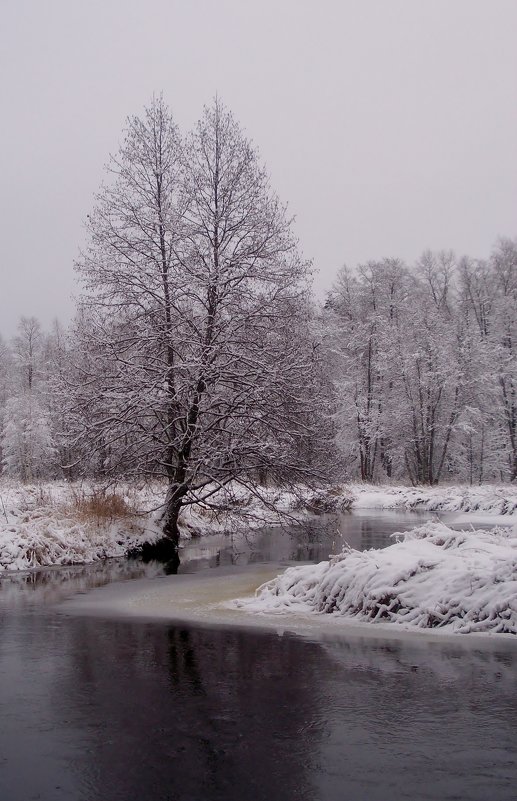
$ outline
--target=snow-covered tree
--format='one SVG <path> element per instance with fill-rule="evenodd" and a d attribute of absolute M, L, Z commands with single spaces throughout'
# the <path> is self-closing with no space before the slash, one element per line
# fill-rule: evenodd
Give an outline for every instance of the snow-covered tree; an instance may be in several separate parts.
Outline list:
<path fill-rule="evenodd" d="M 407 294 L 407 271 L 399 260 L 386 259 L 381 262 L 369 262 L 359 267 L 355 276 L 345 267 L 339 274 L 326 306 L 327 322 L 332 333 L 329 339 L 331 353 L 329 367 L 333 374 L 336 397 L 336 419 L 338 427 L 338 442 L 341 453 L 357 459 L 362 480 L 373 480 L 383 468 L 390 477 L 392 469 L 392 445 L 387 424 L 388 407 L 393 389 L 393 379 L 390 355 L 393 341 L 393 331 Z"/>
<path fill-rule="evenodd" d="M 477 474 L 479 481 L 486 479 L 513 480 L 517 477 L 517 354 L 515 344 L 517 333 L 517 241 L 509 239 L 500 239 L 488 261 L 463 258 L 459 266 L 460 290 L 460 308 L 464 326 L 468 332 L 472 381 L 475 389 L 468 401 L 468 415 L 471 420 L 466 431 L 465 447 L 471 475 Z"/>
<path fill-rule="evenodd" d="M 182 141 L 166 107 L 160 98 L 150 105 L 143 119 L 129 119 L 124 146 L 111 163 L 112 183 L 100 191 L 95 212 L 89 217 L 90 245 L 78 267 L 86 290 L 82 303 L 88 325 L 82 327 L 84 359 L 76 375 L 79 385 L 74 404 L 95 451 L 105 454 L 109 468 L 149 475 L 164 474 L 169 482 L 163 521 L 164 534 L 174 546 L 178 542 L 178 514 L 183 506 L 212 496 L 216 489 L 235 479 L 255 489 L 258 476 L 265 471 L 277 481 L 295 481 L 308 475 L 301 445 L 311 434 L 310 408 L 314 402 L 307 385 L 312 367 L 307 333 L 310 314 L 306 281 L 308 265 L 300 258 L 287 213 L 273 193 L 253 147 L 244 136 L 232 115 L 216 99 L 186 141 Z"/>
<path fill-rule="evenodd" d="M 7 474 L 27 482 L 52 476 L 55 472 L 57 455 L 53 440 L 48 413 L 41 407 L 37 398 L 28 393 L 9 399 L 6 404 L 2 434 L 2 466 Z"/>
<path fill-rule="evenodd" d="M 517 240 L 501 239 L 491 255 L 491 266 L 496 292 L 491 312 L 491 327 L 489 338 L 493 348 L 495 373 L 494 377 L 499 389 L 500 424 L 505 436 L 505 453 L 510 480 L 517 480 Z"/>
<path fill-rule="evenodd" d="M 464 314 L 471 301 L 459 304 L 456 286 L 458 274 L 454 254 L 449 251 L 438 252 L 426 251 L 411 272 L 397 259 L 386 259 L 341 272 L 326 304 L 327 348 L 329 367 L 334 379 L 334 385 L 338 448 L 350 467 L 357 460 L 358 475 L 364 480 L 380 480 L 393 477 L 409 479 L 414 483 L 434 483 L 453 474 L 473 474 L 472 466 L 475 452 L 483 455 L 487 467 L 487 411 L 478 394 L 486 398 L 490 380 L 479 369 L 483 346 L 474 316 Z M 483 441 L 476 443 L 478 433 Z M 474 293 L 474 280 L 469 289 Z"/>
<path fill-rule="evenodd" d="M 45 361 L 45 341 L 38 319 L 22 317 L 18 327 L 18 334 L 13 340 L 8 356 L 4 356 L 4 361 L 9 361 L 9 378 L 6 383 L 5 398 L 0 437 L 2 468 L 7 474 L 25 481 L 30 481 L 55 475 L 58 460 L 52 428 L 52 420 L 48 404 L 48 394 L 47 369 Z"/>
<path fill-rule="evenodd" d="M 430 304 L 429 291 L 425 284 L 418 284 L 413 292 L 405 315 L 398 325 L 394 340 L 395 352 L 395 375 L 399 390 L 399 427 L 394 436 L 402 445 L 407 475 L 413 483 L 435 484 L 441 479 L 448 468 L 447 461 L 455 432 L 458 425 L 464 399 L 465 374 L 456 324 L 445 305 Z"/>

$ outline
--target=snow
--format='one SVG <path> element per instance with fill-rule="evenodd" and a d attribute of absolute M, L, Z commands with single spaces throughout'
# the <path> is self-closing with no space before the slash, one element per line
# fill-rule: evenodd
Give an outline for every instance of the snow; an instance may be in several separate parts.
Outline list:
<path fill-rule="evenodd" d="M 415 509 L 433 512 L 483 513 L 483 520 L 487 515 L 512 516 L 517 512 L 517 487 L 510 485 L 495 486 L 491 485 L 476 486 L 454 485 L 446 485 L 434 487 L 379 487 L 351 484 L 342 493 L 352 496 L 352 509 Z"/>
<path fill-rule="evenodd" d="M 65 483 L 53 482 L 40 485 L 25 485 L 4 482 L 0 487 L 0 571 L 11 570 L 25 570 L 37 567 L 55 565 L 85 564 L 110 557 L 123 556 L 130 550 L 157 536 L 157 531 L 152 529 L 148 520 L 134 516 L 104 520 L 88 519 L 74 510 L 72 501 L 77 489 Z"/>
<path fill-rule="evenodd" d="M 318 564 L 292 567 L 258 589 L 255 598 L 236 601 L 236 605 L 249 612 L 285 615 L 294 612 L 330 613 L 343 618 L 378 624 L 387 623 L 411 629 L 439 629 L 453 633 L 487 632 L 517 634 L 517 536 L 515 530 L 496 528 L 490 531 L 454 531 L 441 522 L 430 522 L 398 536 L 401 540 L 384 549 L 374 549 L 362 552 L 347 548 L 340 554 Z"/>
<path fill-rule="evenodd" d="M 75 503 L 76 498 L 87 498 L 103 488 L 91 482 L 83 482 L 77 485 L 65 482 L 49 482 L 38 484 L 23 484 L 13 481 L 5 480 L 0 483 L 0 572 L 24 570 L 53 565 L 85 564 L 108 558 L 123 556 L 147 542 L 155 542 L 161 535 L 159 524 L 160 508 L 165 498 L 166 486 L 159 482 L 138 485 L 121 482 L 111 490 L 119 495 L 128 508 L 128 515 L 102 519 L 81 515 Z M 180 519 L 181 536 L 185 539 L 192 537 L 278 524 L 283 520 L 279 512 L 292 514 L 294 520 L 307 515 L 307 510 L 298 508 L 300 493 L 287 492 L 272 488 L 262 489 L 262 499 L 253 495 L 244 488 L 234 485 L 221 491 L 216 499 L 223 510 L 218 512 L 207 506 L 198 504 L 184 509 Z"/>
<path fill-rule="evenodd" d="M 87 496 L 100 487 L 92 482 L 71 484 L 62 480 L 29 485 L 4 478 L 0 483 L 0 571 L 23 570 L 52 565 L 84 564 L 111 557 L 122 556 L 148 542 L 154 542 L 160 535 L 158 519 L 166 488 L 161 482 L 141 484 L 120 482 L 114 489 L 128 506 L 129 515 L 104 520 L 92 519 L 79 515 L 73 501 L 79 495 Z M 436 488 L 376 487 L 355 484 L 315 492 L 305 487 L 295 487 L 288 491 L 272 487 L 262 488 L 258 497 L 242 486 L 232 484 L 213 497 L 220 507 L 218 511 L 205 504 L 199 504 L 186 508 L 179 519 L 182 538 L 232 531 L 245 531 L 284 522 L 286 512 L 293 522 L 308 518 L 312 512 L 342 511 L 351 508 L 363 512 L 370 509 L 441 511 L 454 514 L 453 523 L 484 522 L 511 525 L 516 520 L 517 488 L 509 485 L 476 487 L 449 486 Z"/>

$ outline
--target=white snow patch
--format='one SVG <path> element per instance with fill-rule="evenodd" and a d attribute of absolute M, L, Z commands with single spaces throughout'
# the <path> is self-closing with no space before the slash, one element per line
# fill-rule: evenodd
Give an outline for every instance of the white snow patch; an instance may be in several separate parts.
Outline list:
<path fill-rule="evenodd" d="M 442 523 L 432 522 L 416 528 L 402 535 L 402 540 L 382 550 L 358 551 L 348 548 L 338 555 L 316 565 L 293 567 L 258 589 L 255 598 L 234 601 L 236 606 L 250 612 L 282 614 L 294 612 L 328 613 L 365 622 L 398 624 L 407 628 L 438 629 L 456 633 L 482 632 L 517 633 L 517 537 L 515 531 L 496 529 L 489 531 L 454 531 Z"/>
<path fill-rule="evenodd" d="M 476 486 L 447 485 L 435 487 L 376 487 L 353 484 L 342 490 L 353 497 L 352 509 L 401 509 L 410 510 L 415 509 L 433 512 L 450 512 L 473 513 L 482 513 L 483 519 L 493 515 L 508 517 L 515 515 L 517 511 L 517 487 L 510 485 L 492 486 L 494 485 Z"/>
<path fill-rule="evenodd" d="M 52 565 L 86 564 L 110 557 L 124 556 L 128 551 L 156 538 L 159 533 L 151 518 L 134 514 L 103 519 L 89 518 L 77 510 L 73 502 L 78 494 L 92 492 L 93 487 L 87 484 L 73 485 L 66 482 L 49 482 L 37 485 L 26 485 L 4 481 L 0 486 L 0 571 L 17 571 Z M 135 499 L 136 490 L 120 487 L 117 492 L 130 511 Z"/>

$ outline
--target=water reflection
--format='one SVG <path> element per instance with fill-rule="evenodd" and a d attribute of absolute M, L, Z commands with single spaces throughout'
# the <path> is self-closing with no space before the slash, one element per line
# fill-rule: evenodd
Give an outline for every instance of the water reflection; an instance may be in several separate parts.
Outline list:
<path fill-rule="evenodd" d="M 293 636 L 123 622 L 32 614 L 2 643 L 9 646 L 0 652 L 0 710 L 2 715 L 0 797 L 15 801 L 33 798 L 50 801 L 62 798 L 84 801 L 125 801 L 158 800 L 254 801 L 260 799 L 386 801 L 456 798 L 477 801 L 513 799 L 517 772 L 514 738 L 517 723 L 516 650 L 504 645 L 477 651 L 461 643 L 407 642 L 355 638 L 347 642 L 307 642 Z"/>
<path fill-rule="evenodd" d="M 314 741 L 299 734 L 313 713 L 311 684 L 318 672 L 318 653 L 301 652 L 299 643 L 293 640 L 278 641 L 277 637 L 253 637 L 241 632 L 213 632 L 191 629 L 77 620 L 68 628 L 62 670 L 52 693 L 53 732 L 66 732 L 69 742 L 77 739 L 72 765 L 67 766 L 75 778 L 77 797 L 107 801 L 139 799 L 239 799 L 309 799 L 315 797 L 307 768 L 311 765 Z M 61 747 L 61 738 L 56 743 L 57 752 Z"/>
<path fill-rule="evenodd" d="M 393 542 L 391 536 L 394 532 L 406 530 L 418 524 L 424 517 L 420 513 L 383 512 L 373 516 L 357 513 L 323 516 L 298 526 L 271 527 L 228 535 L 220 534 L 210 535 L 185 543 L 181 549 L 181 562 L 179 566 L 138 559 L 112 559 L 87 565 L 45 568 L 17 573 L 0 574 L 0 609 L 27 603 L 51 603 L 73 594 L 114 582 L 174 573 L 191 573 L 214 567 L 237 566 L 267 562 L 316 561 L 327 559 L 330 553 L 339 552 L 345 543 L 360 550 L 372 547 L 385 547 Z"/>
<path fill-rule="evenodd" d="M 61 568 L 1 578 L 0 586 L 0 798 L 10 801 L 148 801 L 253 801 L 277 799 L 288 801 L 413 801 L 417 799 L 477 801 L 514 799 L 517 780 L 515 733 L 517 729 L 517 650 L 509 640 L 474 649 L 464 637 L 450 642 L 355 637 L 339 641 L 319 635 L 317 642 L 269 633 L 140 623 L 56 615 L 48 604 L 108 582 L 163 575 L 163 566 L 122 559 L 85 567 Z M 180 570 L 185 572 L 257 562 L 322 559 L 348 541 L 354 548 L 390 543 L 389 534 L 415 524 L 415 514 L 345 515 L 320 521 L 323 526 L 287 531 L 265 530 L 248 537 L 210 537 L 185 546 Z"/>
<path fill-rule="evenodd" d="M 265 562 L 320 561 L 328 558 L 329 554 L 340 552 L 345 544 L 361 550 L 373 547 L 385 547 L 393 543 L 392 534 L 409 529 L 423 522 L 429 516 L 415 512 L 383 512 L 376 515 L 351 513 L 323 516 L 304 524 L 282 528 L 274 527 L 230 535 L 214 535 L 192 542 L 181 551 L 181 562 L 178 573 L 187 573 L 210 567 L 237 566 Z"/>
<path fill-rule="evenodd" d="M 164 573 L 163 566 L 156 562 L 145 564 L 141 560 L 111 559 L 84 565 L 79 565 L 52 567 L 14 573 L 0 574 L 0 614 L 20 606 L 50 604 L 69 596 L 114 582 L 143 578 L 151 578 Z"/>

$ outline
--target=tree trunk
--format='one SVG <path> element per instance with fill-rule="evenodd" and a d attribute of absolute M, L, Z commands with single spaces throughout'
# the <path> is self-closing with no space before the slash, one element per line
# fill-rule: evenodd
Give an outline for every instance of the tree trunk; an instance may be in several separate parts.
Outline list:
<path fill-rule="evenodd" d="M 178 494 L 176 485 L 170 485 L 167 494 L 165 502 L 165 510 L 162 519 L 162 527 L 164 538 L 169 541 L 172 549 L 177 550 L 179 546 L 179 527 L 178 523 L 181 506 L 181 496 Z"/>

